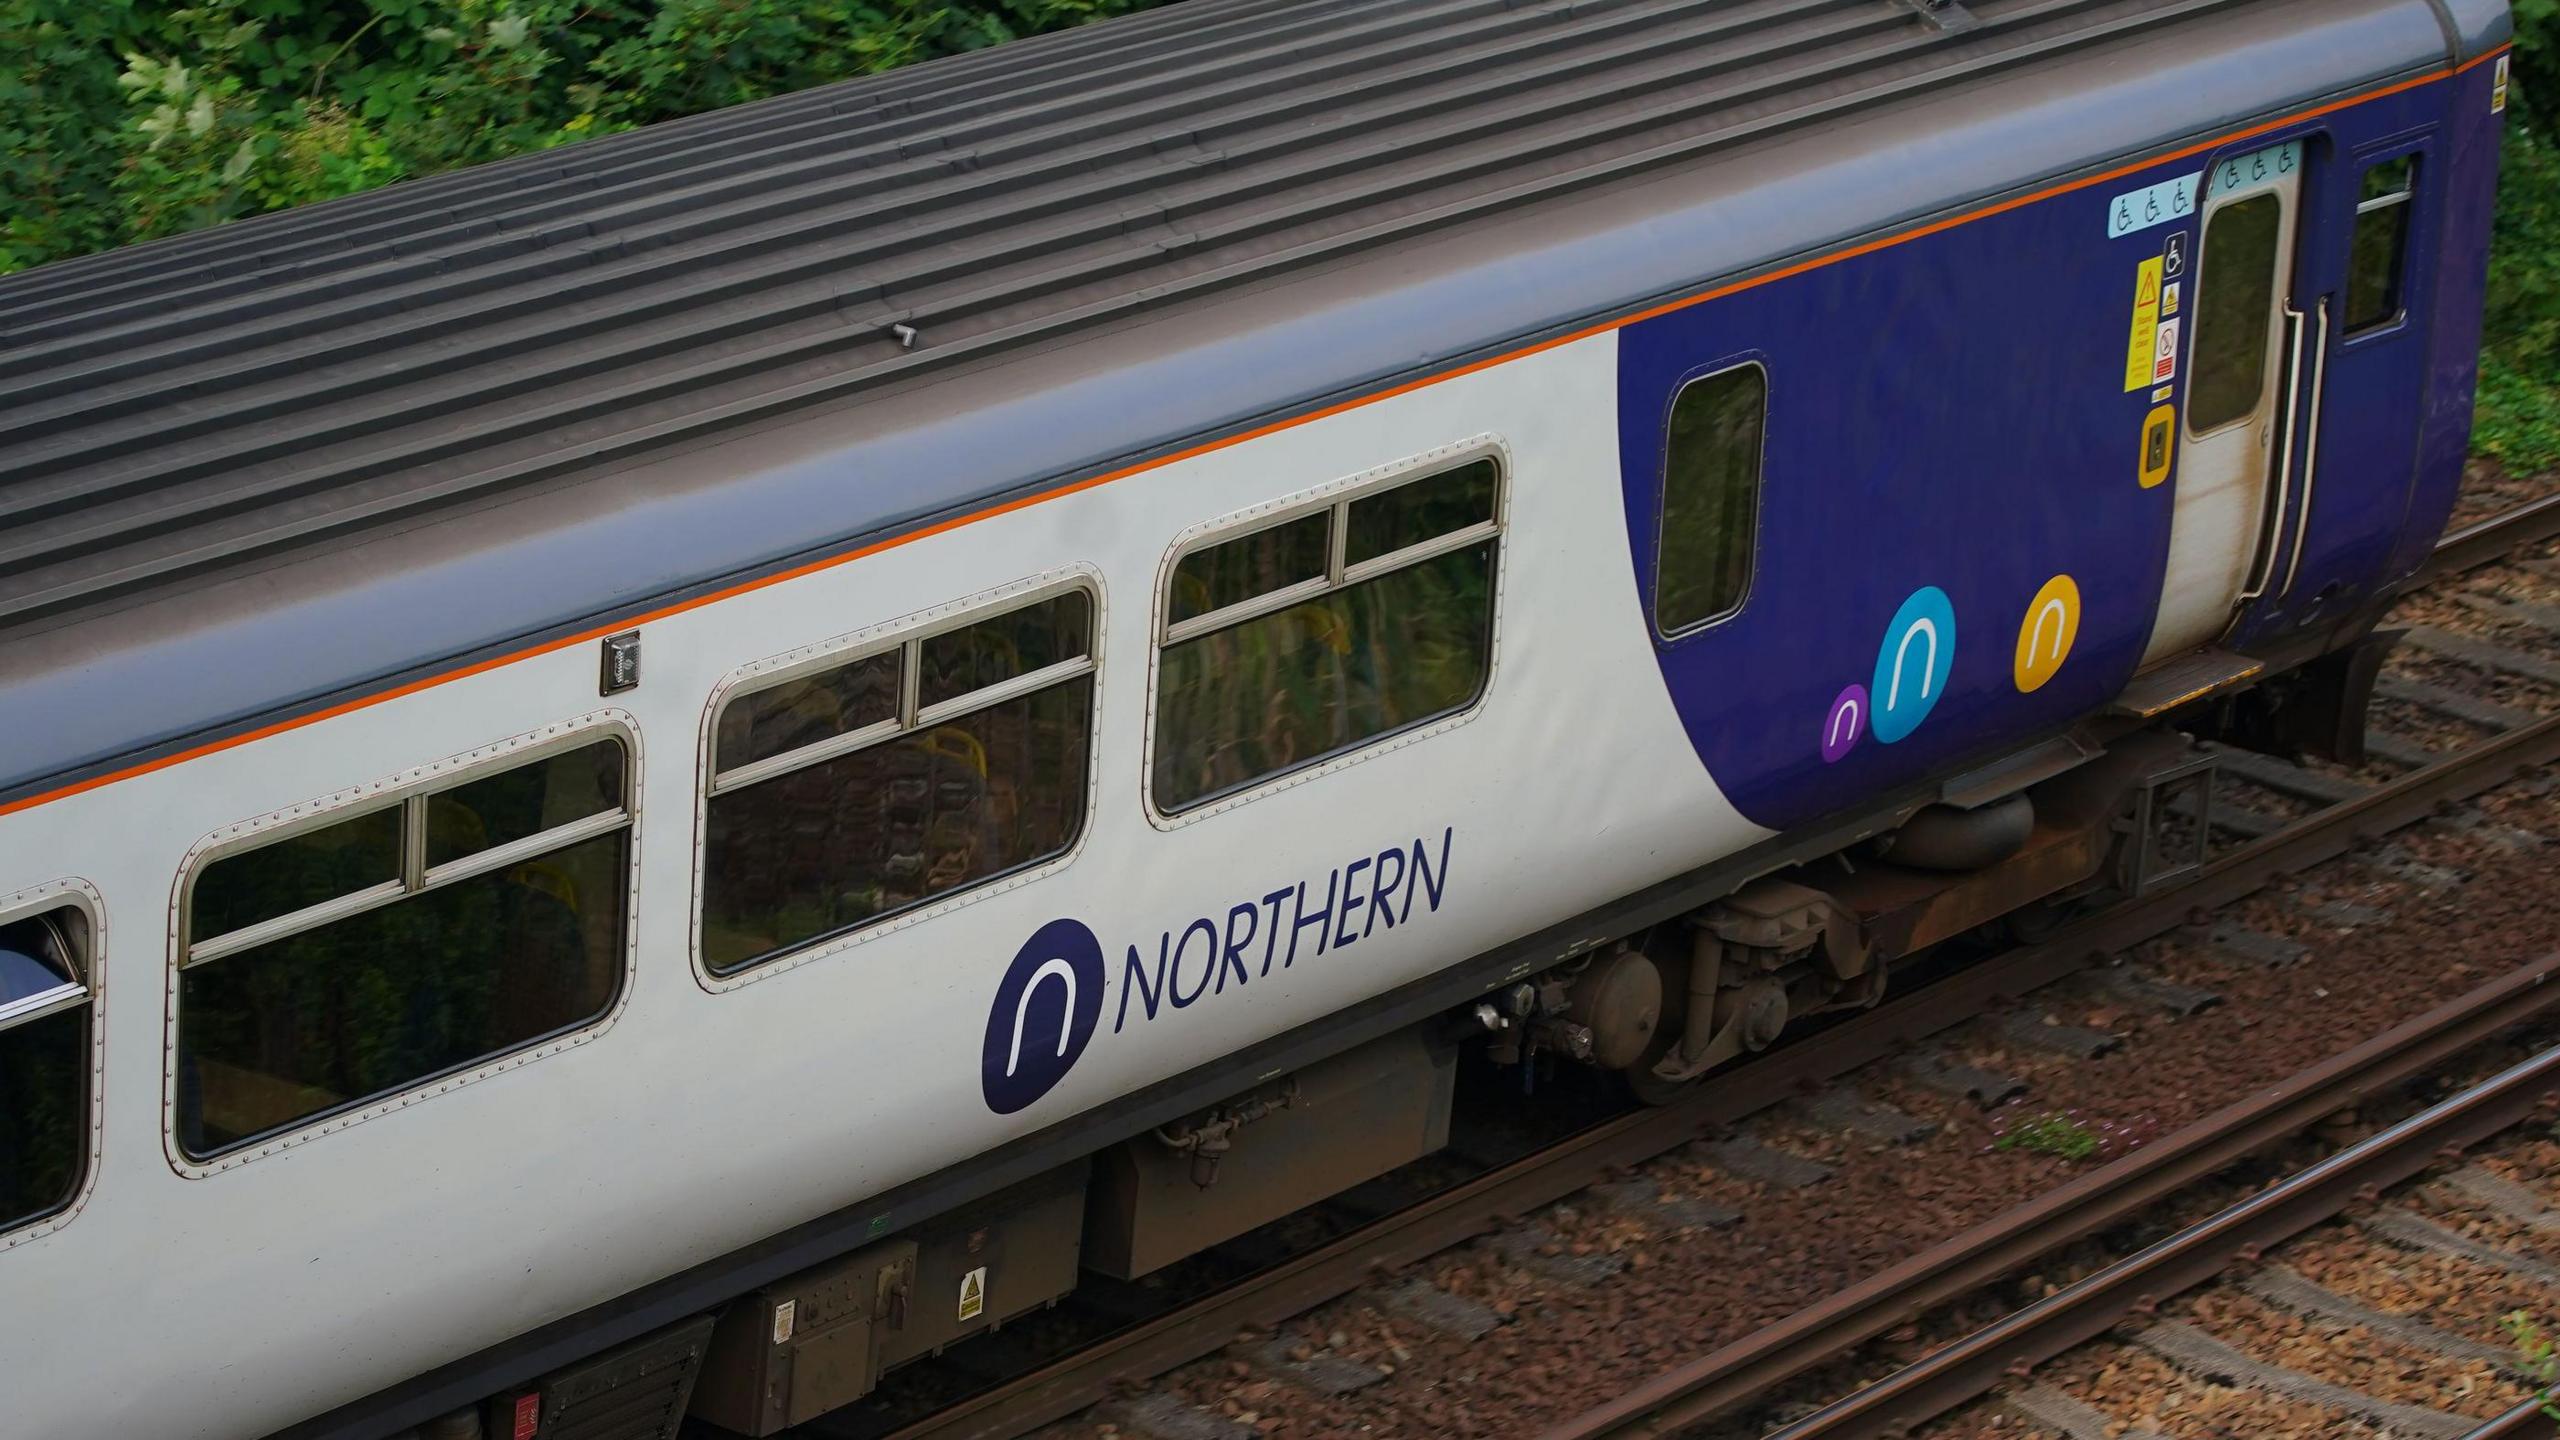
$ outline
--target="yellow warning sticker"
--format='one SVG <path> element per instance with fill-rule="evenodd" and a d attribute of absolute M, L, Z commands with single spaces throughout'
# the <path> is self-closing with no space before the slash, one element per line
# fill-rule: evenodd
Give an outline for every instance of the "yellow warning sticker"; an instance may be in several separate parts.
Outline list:
<path fill-rule="evenodd" d="M 2501 55 L 2496 62 L 2492 95 L 2492 114 L 2502 114 L 2507 107 L 2510 87 L 2510 67 L 2511 55 Z"/>
<path fill-rule="evenodd" d="M 967 1272 L 961 1279 L 956 1317 L 963 1322 L 977 1318 L 984 1312 L 986 1268 L 982 1266 Z"/>
<path fill-rule="evenodd" d="M 2153 385 L 2163 277 L 2163 259 L 2157 255 L 2141 261 L 2138 270 L 2136 295 L 2127 355 L 2124 389 L 2128 392 L 2144 390 Z"/>

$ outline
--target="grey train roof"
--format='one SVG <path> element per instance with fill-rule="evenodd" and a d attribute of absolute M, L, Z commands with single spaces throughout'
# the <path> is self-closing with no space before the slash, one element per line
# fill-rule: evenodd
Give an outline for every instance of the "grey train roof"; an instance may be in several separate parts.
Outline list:
<path fill-rule="evenodd" d="M 2464 57 L 2505 36 L 2498 0 L 1972 0 L 1926 17 L 1918 0 L 1191 0 L 1138 16 L 0 279 L 0 796 L 825 550 L 1611 313 L 1699 282 L 2340 89 Z"/>

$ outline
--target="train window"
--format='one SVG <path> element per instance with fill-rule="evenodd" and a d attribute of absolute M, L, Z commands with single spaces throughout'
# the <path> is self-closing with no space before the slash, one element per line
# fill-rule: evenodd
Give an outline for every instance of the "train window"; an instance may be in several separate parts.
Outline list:
<path fill-rule="evenodd" d="M 220 857 L 200 869 L 190 890 L 178 1006 L 176 1139 L 189 1158 L 205 1159 L 296 1125 L 432 1080 L 597 1020 L 612 1003 L 622 975 L 630 841 L 628 749 L 609 737 L 469 774 L 380 809 Z"/>
<path fill-rule="evenodd" d="M 704 963 L 714 974 L 729 974 L 1056 857 L 1074 844 L 1085 818 L 1095 678 L 1092 594 L 1073 588 L 905 640 L 892 648 L 729 698 L 716 728 L 704 847 L 702 946 Z M 885 712 L 867 701 L 861 720 L 818 727 L 827 738 L 775 753 L 729 722 L 742 711 L 763 714 L 786 692 L 833 692 L 851 671 L 866 697 L 893 696 Z"/>
<path fill-rule="evenodd" d="M 2418 165 L 2417 156 L 2406 155 L 2376 163 L 2365 171 L 2350 252 L 2345 314 L 2346 327 L 2350 334 L 2388 326 L 2399 319 L 2403 310 L 2402 289 Z"/>
<path fill-rule="evenodd" d="M 1348 508 L 1344 564 L 1354 569 L 1471 527 L 1491 525 L 1495 517 L 1497 476 L 1493 462 L 1483 461 L 1352 501 Z"/>
<path fill-rule="evenodd" d="M 1490 671 L 1501 472 L 1494 460 L 1484 459 L 1382 488 L 1361 491 L 1302 518 L 1193 551 L 1174 568 L 1159 677 L 1151 792 L 1158 809 L 1171 815 L 1467 707 L 1481 694 Z M 1215 592 L 1225 603 L 1204 613 L 1186 592 L 1186 575 L 1259 572 L 1263 588 Z M 1327 557 L 1309 580 L 1299 565 L 1260 567 L 1264 556 L 1286 547 Z M 1316 538 L 1273 541 L 1283 531 Z"/>
<path fill-rule="evenodd" d="M 2265 394 L 2283 203 L 2276 193 L 2260 193 L 2216 208 L 2206 224 L 2198 282 L 2196 331 L 2188 424 L 2191 434 L 2202 434 L 2254 414 Z"/>
<path fill-rule="evenodd" d="M 899 655 L 893 651 L 739 697 L 722 711 L 714 747 L 723 764 L 735 768 L 897 722 L 899 702 Z"/>
<path fill-rule="evenodd" d="M 1328 576 L 1330 520 L 1329 509 L 1263 529 L 1230 541 L 1191 552 L 1178 562 L 1172 581 L 1168 607 L 1171 621 L 1179 624 L 1268 594 L 1296 587 L 1318 585 Z"/>
<path fill-rule="evenodd" d="M 1754 363 L 1688 382 L 1673 402 L 1667 430 L 1654 604 L 1656 627 L 1667 638 L 1736 612 L 1748 590 L 1753 563 L 1767 401 L 1767 372 Z"/>
<path fill-rule="evenodd" d="M 89 1136 L 92 1004 L 87 981 L 87 916 L 75 906 L 60 905 L 0 922 L 0 1231 L 16 1229 L 57 1213 L 71 1203 L 85 1173 Z"/>
<path fill-rule="evenodd" d="M 428 795 L 426 803 L 425 865 L 432 871 L 503 845 L 512 845 L 570 824 L 622 809 L 625 777 L 620 742 L 608 739 Z"/>
<path fill-rule="evenodd" d="M 401 881 L 401 810 L 396 804 L 210 863 L 198 874 L 193 892 L 192 929 L 203 936 L 229 934 L 359 894 L 398 894 Z"/>
<path fill-rule="evenodd" d="M 973 693 L 1082 662 L 1088 658 L 1091 627 L 1090 596 L 1079 589 L 954 630 L 930 636 L 919 642 L 919 708 L 929 711 Z"/>

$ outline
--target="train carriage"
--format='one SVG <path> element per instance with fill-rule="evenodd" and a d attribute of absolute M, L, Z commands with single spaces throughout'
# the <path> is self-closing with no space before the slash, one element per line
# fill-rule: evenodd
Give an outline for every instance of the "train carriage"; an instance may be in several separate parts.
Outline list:
<path fill-rule="evenodd" d="M 858 1398 L 883 1374 L 1104 1274 L 1137 1276 L 1444 1143 L 1462 1044 L 1505 1064 L 1589 1063 L 1660 1099 L 1818 1010 L 1876 1003 L 1896 963 L 2010 914 L 2173 881 L 2151 821 L 2193 801 L 2201 734 L 2268 750 L 2352 752 L 2389 602 L 2444 526 L 2465 452 L 2510 31 L 2500 0 L 1192 0 L 1138 17 L 55 266 L 0 281 L 0 1363 L 27 1434 L 668 1434 L 677 1415 L 766 1435 Z"/>

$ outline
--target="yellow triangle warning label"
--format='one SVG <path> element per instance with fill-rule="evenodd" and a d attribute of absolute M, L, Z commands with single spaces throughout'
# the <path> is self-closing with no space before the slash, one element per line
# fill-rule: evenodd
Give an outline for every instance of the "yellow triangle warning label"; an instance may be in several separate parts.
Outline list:
<path fill-rule="evenodd" d="M 984 1311 L 985 1267 L 979 1267 L 966 1273 L 961 1280 L 956 1317 L 961 1321 L 967 1321 L 978 1317 Z"/>

